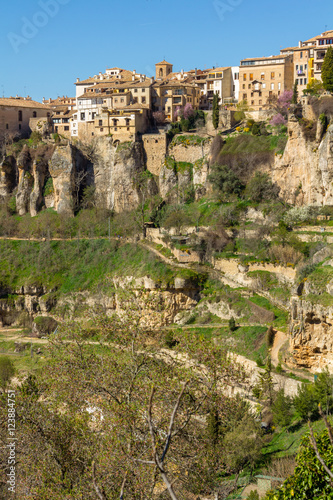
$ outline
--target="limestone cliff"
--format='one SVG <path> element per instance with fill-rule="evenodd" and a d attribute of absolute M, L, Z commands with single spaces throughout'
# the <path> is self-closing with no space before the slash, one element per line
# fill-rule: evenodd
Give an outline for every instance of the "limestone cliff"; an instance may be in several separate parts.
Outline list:
<path fill-rule="evenodd" d="M 176 316 L 182 311 L 189 311 L 197 305 L 199 298 L 199 289 L 188 280 L 176 278 L 172 286 L 164 287 L 148 277 L 137 278 L 126 277 L 111 279 L 109 292 L 96 292 L 84 291 L 60 296 L 58 299 L 53 291 L 41 286 L 26 286 L 13 290 L 0 290 L 0 326 L 5 326 L 21 324 L 41 315 L 46 316 L 50 315 L 60 320 L 77 319 L 84 317 L 88 310 L 90 315 L 102 313 L 109 316 L 115 313 L 122 315 L 138 315 L 142 324 L 153 327 L 167 325 L 173 323 Z"/>
<path fill-rule="evenodd" d="M 288 124 L 288 130 L 289 138 L 284 153 L 281 157 L 277 156 L 271 173 L 273 181 L 280 185 L 282 197 L 289 203 L 299 205 L 311 205 L 320 206 L 333 204 L 333 125 L 329 126 L 325 134 L 323 136 L 323 126 L 320 120 L 313 120 L 304 125 L 304 121 L 300 121 L 295 115 L 291 115 Z M 312 138 L 306 135 L 307 129 L 309 126 L 314 127 L 314 133 Z M 303 110 L 305 114 L 309 111 L 306 108 Z"/>
<path fill-rule="evenodd" d="M 328 307 L 312 303 L 305 298 L 293 297 L 291 300 L 291 319 L 290 330 L 291 334 L 290 345 L 292 355 L 294 363 L 298 366 L 307 368 L 314 372 L 322 370 L 327 366 L 332 374 L 333 372 L 333 307 Z"/>

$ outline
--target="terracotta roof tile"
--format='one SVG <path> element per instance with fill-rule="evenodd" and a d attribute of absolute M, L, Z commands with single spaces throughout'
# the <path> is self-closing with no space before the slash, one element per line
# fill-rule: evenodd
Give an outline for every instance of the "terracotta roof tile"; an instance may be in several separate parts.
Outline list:
<path fill-rule="evenodd" d="M 12 106 L 26 108 L 32 108 L 47 109 L 51 109 L 50 105 L 43 104 L 36 101 L 31 100 L 27 100 L 21 97 L 19 98 L 0 98 L 0 106 Z"/>

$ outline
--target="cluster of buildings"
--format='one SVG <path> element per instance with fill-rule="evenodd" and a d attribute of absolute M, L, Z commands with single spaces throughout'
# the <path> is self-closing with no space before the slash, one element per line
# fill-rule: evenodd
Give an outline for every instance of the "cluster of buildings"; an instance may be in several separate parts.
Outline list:
<path fill-rule="evenodd" d="M 84 80 L 76 79 L 76 95 L 72 98 L 66 97 L 55 99 L 43 100 L 42 104 L 27 98 L 0 98 L 0 136 L 13 133 L 26 133 L 31 126 L 37 127 L 40 119 L 49 120 L 53 127 L 53 131 L 68 138 L 87 140 L 97 136 L 112 135 L 116 140 L 133 140 L 144 133 L 161 119 L 170 122 L 176 119 L 178 109 L 190 103 L 194 109 L 211 110 L 214 94 L 219 94 L 220 104 L 226 107 L 231 106 L 240 101 L 245 101 L 252 110 L 259 111 L 267 109 L 272 99 L 277 97 L 286 90 L 291 90 L 296 80 L 301 95 L 307 84 L 315 80 L 321 80 L 321 68 L 328 47 L 333 45 L 333 31 L 326 31 L 320 35 L 303 42 L 299 42 L 298 46 L 282 49 L 279 55 L 273 56 L 242 59 L 238 66 L 174 72 L 172 64 L 164 60 L 156 64 L 155 76 L 151 77 L 116 67 Z"/>

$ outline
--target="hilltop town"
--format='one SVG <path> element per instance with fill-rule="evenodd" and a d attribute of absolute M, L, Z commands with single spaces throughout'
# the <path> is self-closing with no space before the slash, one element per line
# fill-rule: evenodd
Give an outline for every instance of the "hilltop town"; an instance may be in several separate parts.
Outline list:
<path fill-rule="evenodd" d="M 156 64 L 155 77 L 115 67 L 83 80 L 78 79 L 75 83 L 76 93 L 75 97 L 59 97 L 55 99 L 43 99 L 43 103 L 37 103 L 29 97 L 0 98 L 0 137 L 13 137 L 17 135 L 25 135 L 31 131 L 39 131 L 46 130 L 50 133 L 56 133 L 71 140 L 76 139 L 89 142 L 95 137 L 112 135 L 115 141 L 134 141 L 139 139 L 147 132 L 166 124 L 177 120 L 177 111 L 189 104 L 193 110 L 211 110 L 214 95 L 218 93 L 219 105 L 227 109 L 234 109 L 239 102 L 246 104 L 249 110 L 256 112 L 256 117 L 265 116 L 265 111 L 269 110 L 273 101 L 287 90 L 291 90 L 296 81 L 299 96 L 306 92 L 307 86 L 317 80 L 321 82 L 321 67 L 328 47 L 333 46 L 333 31 L 327 31 L 306 41 L 299 41 L 297 46 L 281 49 L 278 56 L 244 58 L 235 66 L 174 72 L 172 64 L 164 60 Z"/>

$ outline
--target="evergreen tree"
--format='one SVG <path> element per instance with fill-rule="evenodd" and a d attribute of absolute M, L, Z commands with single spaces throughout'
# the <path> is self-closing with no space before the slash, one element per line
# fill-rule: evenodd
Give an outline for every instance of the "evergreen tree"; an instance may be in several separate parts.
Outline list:
<path fill-rule="evenodd" d="M 318 408 L 318 398 L 315 392 L 314 384 L 303 383 L 298 389 L 297 395 L 294 398 L 293 403 L 299 416 L 300 416 L 303 421 L 307 421 L 309 419 L 315 419 L 319 417 Z"/>
<path fill-rule="evenodd" d="M 324 89 L 330 92 L 333 92 L 333 48 L 329 47 L 326 53 L 322 67 L 321 73 L 323 84 Z"/>
<path fill-rule="evenodd" d="M 215 93 L 213 99 L 213 106 L 212 119 L 214 128 L 217 129 L 219 124 L 219 94 L 217 93 Z"/>
<path fill-rule="evenodd" d="M 267 406 L 271 406 L 273 402 L 274 384 L 272 374 L 272 370 L 271 359 L 272 358 L 268 357 L 266 364 L 264 368 L 264 372 L 259 374 L 259 380 L 253 389 L 253 395 L 259 399 L 266 402 Z"/>
<path fill-rule="evenodd" d="M 291 399 L 290 397 L 285 395 L 284 389 L 280 389 L 277 394 L 274 402 L 272 406 L 272 409 L 274 417 L 274 422 L 278 425 L 283 427 L 287 427 L 291 422 L 293 414 L 292 410 Z"/>
<path fill-rule="evenodd" d="M 298 83 L 296 79 L 294 85 L 293 90 L 293 94 L 291 103 L 293 104 L 297 104 L 298 100 Z"/>
<path fill-rule="evenodd" d="M 210 445 L 214 448 L 217 446 L 221 435 L 221 422 L 218 411 L 215 409 L 211 409 L 207 417 L 207 435 Z"/>
<path fill-rule="evenodd" d="M 229 320 L 229 329 L 232 333 L 233 332 L 235 331 L 237 327 L 236 328 L 236 323 L 234 317 L 231 317 Z"/>

